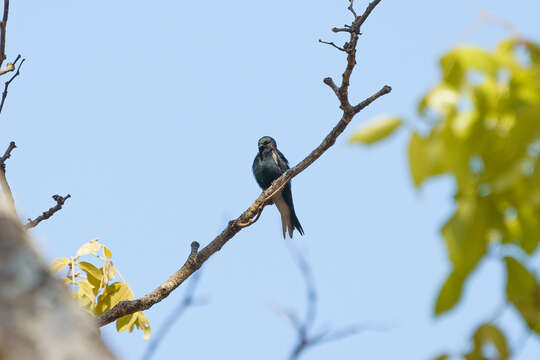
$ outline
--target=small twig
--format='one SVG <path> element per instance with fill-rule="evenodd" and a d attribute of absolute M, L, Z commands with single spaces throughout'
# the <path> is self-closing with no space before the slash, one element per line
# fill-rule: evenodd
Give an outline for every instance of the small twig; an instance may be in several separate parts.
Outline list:
<path fill-rule="evenodd" d="M 338 46 L 333 42 L 330 42 L 324 41 L 320 39 L 319 38 L 319 43 L 321 43 L 325 44 L 330 45 L 339 50 L 345 52 L 347 52 L 347 50 L 345 50 L 345 49 Z"/>
<path fill-rule="evenodd" d="M 8 88 L 10 84 L 16 77 L 20 75 L 20 69 L 25 60 L 24 58 L 23 58 L 17 69 L 17 70 L 13 76 L 7 81 L 6 80 L 4 90 L 2 94 L 2 98 L 0 102 L 0 112 L 2 111 L 8 92 Z"/>
<path fill-rule="evenodd" d="M 28 222 L 23 226 L 27 229 L 33 228 L 38 225 L 42 221 L 48 219 L 53 216 L 56 212 L 60 210 L 64 204 L 66 200 L 72 196 L 68 194 L 64 197 L 57 195 L 53 195 L 52 197 L 56 202 L 57 204 L 49 209 L 33 220 L 29 218 L 27 220 Z"/>
<path fill-rule="evenodd" d="M 292 311 L 286 310 L 282 307 L 278 308 L 290 321 L 296 333 L 297 340 L 290 353 L 289 360 L 297 360 L 308 348 L 321 345 L 329 342 L 338 341 L 357 334 L 366 330 L 376 330 L 376 327 L 358 324 L 340 328 L 334 330 L 326 329 L 314 332 L 313 326 L 317 316 L 318 296 L 314 278 L 310 265 L 295 246 L 289 242 L 289 251 L 295 263 L 303 278 L 306 295 L 306 311 L 302 320 Z"/>
<path fill-rule="evenodd" d="M 353 7 L 353 4 L 354 0 L 349 0 L 350 2 L 350 4 L 348 8 L 347 8 L 353 15 L 355 19 L 358 17 Z M 345 25 L 346 27 L 349 25 Z"/>
<path fill-rule="evenodd" d="M 3 191 L 5 195 L 12 207 L 12 210 L 16 213 L 15 203 L 13 195 L 10 187 L 7 181 L 7 178 L 5 173 L 6 171 L 5 161 L 10 158 L 12 150 L 16 148 L 15 142 L 11 141 L 3 156 L 0 159 L 0 183 Z"/>
<path fill-rule="evenodd" d="M 152 339 L 148 345 L 146 350 L 142 357 L 142 360 L 149 360 L 155 354 L 156 350 L 172 327 L 190 307 L 203 305 L 202 302 L 195 299 L 195 291 L 199 282 L 200 277 L 200 273 L 196 273 L 188 284 L 188 286 L 182 299 L 178 305 L 166 319 L 165 323 L 163 325 L 152 338 Z"/>
<path fill-rule="evenodd" d="M 16 146 L 15 142 L 11 141 L 3 156 L 1 157 L 0 158 L 0 166 L 5 172 L 5 161 L 11 157 L 11 153 L 16 147 Z"/>

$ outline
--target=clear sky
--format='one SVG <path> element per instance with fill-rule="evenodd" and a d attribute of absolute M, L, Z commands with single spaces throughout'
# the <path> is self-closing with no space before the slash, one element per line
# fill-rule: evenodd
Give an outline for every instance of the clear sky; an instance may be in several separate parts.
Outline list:
<path fill-rule="evenodd" d="M 7 53 L 12 60 L 19 51 L 27 59 L 20 76 L 11 86 L 1 119 L 0 145 L 4 147 L 13 139 L 18 146 L 9 161 L 7 174 L 22 216 L 34 217 L 51 206 L 53 193 L 73 195 L 62 211 L 32 231 L 47 259 L 74 254 L 81 244 L 97 236 L 111 248 L 115 263 L 138 297 L 152 290 L 184 263 L 192 240 L 206 245 L 229 221 L 244 211 L 261 192 L 250 172 L 259 137 L 270 134 L 293 165 L 315 147 L 339 119 L 338 101 L 321 79 L 329 75 L 338 80 L 345 63 L 343 54 L 317 42 L 318 38 L 343 43 L 344 38 L 329 31 L 350 21 L 346 1 L 95 1 L 55 0 L 12 2 L 8 30 Z M 473 326 L 490 318 L 501 301 L 504 279 L 501 263 L 485 260 L 467 283 L 465 295 L 456 310 L 438 319 L 431 317 L 435 296 L 450 267 L 438 229 L 452 212 L 453 182 L 447 178 L 432 181 L 419 191 L 413 190 L 406 158 L 407 130 L 376 146 L 367 148 L 348 146 L 346 139 L 356 127 L 378 113 L 406 114 L 410 127 L 416 127 L 415 105 L 421 94 L 438 81 L 437 57 L 461 41 L 492 48 L 507 32 L 491 24 L 469 32 L 483 8 L 514 23 L 522 34 L 540 42 L 539 0 L 382 1 L 363 27 L 351 89 L 351 99 L 362 100 L 387 83 L 394 90 L 356 117 L 351 127 L 321 159 L 293 180 L 293 197 L 306 236 L 292 240 L 305 251 L 314 271 L 320 297 L 319 326 L 339 326 L 358 322 L 386 327 L 385 331 L 371 331 L 309 351 L 303 359 L 427 359 L 445 350 L 466 351 Z M 190 310 L 172 329 L 154 359 L 284 359 L 295 339 L 288 322 L 271 311 L 273 303 L 303 310 L 303 284 L 283 242 L 277 209 L 268 207 L 257 224 L 241 232 L 205 264 L 198 293 L 209 298 L 211 304 Z M 103 337 L 120 359 L 139 359 L 147 346 L 140 333 L 116 333 L 114 325 L 104 328 Z M 183 296 L 181 289 L 146 313 L 155 332 Z M 512 309 L 506 310 L 500 321 L 512 345 L 519 343 L 525 331 Z M 519 354 L 519 360 L 538 359 L 540 342 L 534 335 Z M 358 12 L 364 9 L 368 1 L 358 1 Z"/>

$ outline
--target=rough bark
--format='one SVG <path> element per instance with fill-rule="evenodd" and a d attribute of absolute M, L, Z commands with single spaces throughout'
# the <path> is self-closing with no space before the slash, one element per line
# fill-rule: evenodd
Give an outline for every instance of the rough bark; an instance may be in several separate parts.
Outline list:
<path fill-rule="evenodd" d="M 32 359 L 57 360 L 113 359 L 113 356 L 103 343 L 94 320 L 73 301 L 62 283 L 51 275 L 46 265 L 32 245 L 30 239 L 5 198 L 0 197 L 0 360 L 28 360 Z"/>

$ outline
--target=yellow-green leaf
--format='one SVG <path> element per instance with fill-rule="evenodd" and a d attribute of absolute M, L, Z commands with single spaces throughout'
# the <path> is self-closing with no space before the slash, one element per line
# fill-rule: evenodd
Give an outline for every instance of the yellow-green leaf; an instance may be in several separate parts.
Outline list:
<path fill-rule="evenodd" d="M 349 141 L 352 143 L 358 143 L 369 144 L 377 142 L 387 137 L 392 134 L 395 130 L 401 126 L 402 122 L 400 118 L 389 116 L 379 116 L 353 134 Z"/>
<path fill-rule="evenodd" d="M 109 248 L 103 245 L 103 252 L 106 257 L 110 259 L 112 256 L 112 254 Z"/>
<path fill-rule="evenodd" d="M 116 328 L 118 332 L 121 332 L 129 329 L 136 320 L 137 316 L 137 313 L 132 314 L 126 315 L 120 318 L 116 321 Z"/>
<path fill-rule="evenodd" d="M 77 258 L 81 256 L 83 256 L 89 254 L 97 255 L 97 251 L 101 248 L 101 244 L 98 243 L 98 239 L 96 238 L 82 245 L 78 250 L 76 254 Z"/>
<path fill-rule="evenodd" d="M 409 157 L 410 169 L 414 185 L 418 188 L 427 178 L 444 173 L 446 170 L 444 154 L 444 145 L 443 141 L 433 134 L 428 137 L 423 137 L 416 132 L 411 135 L 409 146 Z"/>
<path fill-rule="evenodd" d="M 89 275 L 100 281 L 101 281 L 103 275 L 102 271 L 92 264 L 88 262 L 82 261 L 77 263 L 80 269 L 84 271 Z"/>
<path fill-rule="evenodd" d="M 507 272 L 506 293 L 508 301 L 513 304 L 520 313 L 530 329 L 540 334 L 540 287 L 534 275 L 529 272 L 520 262 L 510 257 L 505 257 Z"/>
<path fill-rule="evenodd" d="M 68 258 L 57 258 L 55 259 L 54 259 L 50 266 L 50 269 L 53 274 L 56 274 L 63 270 L 70 262 Z"/>
<path fill-rule="evenodd" d="M 90 299 L 93 302 L 95 298 L 96 292 L 95 292 L 93 287 L 90 285 L 88 281 L 84 280 L 81 280 L 76 283 L 79 287 L 79 293 L 80 295 L 84 295 Z"/>
<path fill-rule="evenodd" d="M 104 266 L 103 268 L 104 282 L 107 283 L 113 279 L 116 275 L 116 270 L 112 262 L 108 261 L 106 261 Z"/>
<path fill-rule="evenodd" d="M 436 360 L 446 360 L 450 357 L 446 354 L 441 354 L 443 355 L 440 355 L 433 359 Z"/>
<path fill-rule="evenodd" d="M 491 324 L 483 324 L 477 328 L 473 336 L 474 347 L 472 351 L 464 356 L 466 360 L 484 360 L 485 358 L 483 354 L 484 346 L 489 343 L 493 344 L 497 352 L 497 360 L 506 360 L 509 358 L 510 354 L 505 336 L 497 327 Z"/>
<path fill-rule="evenodd" d="M 439 315 L 451 309 L 456 305 L 459 300 L 461 296 L 463 286 L 466 276 L 466 274 L 460 272 L 454 271 L 448 277 L 444 283 L 438 295 L 436 302 L 434 311 L 435 315 Z"/>
<path fill-rule="evenodd" d="M 145 315 L 141 312 L 136 313 L 138 314 L 137 320 L 135 324 L 139 329 L 143 330 L 144 334 L 143 335 L 144 339 L 149 339 L 151 334 L 151 327 L 149 322 Z"/>

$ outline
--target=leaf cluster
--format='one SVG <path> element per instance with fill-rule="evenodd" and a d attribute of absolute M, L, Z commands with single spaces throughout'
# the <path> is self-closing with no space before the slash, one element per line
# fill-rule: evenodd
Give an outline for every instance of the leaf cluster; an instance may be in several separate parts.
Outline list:
<path fill-rule="evenodd" d="M 112 254 L 109 248 L 102 244 L 96 238 L 80 246 L 75 256 L 68 258 L 56 258 L 49 267 L 55 275 L 65 270 L 65 275 L 62 279 L 71 292 L 76 301 L 93 316 L 98 316 L 108 311 L 118 303 L 125 300 L 132 300 L 134 296 L 130 287 L 121 276 L 111 260 Z M 131 332 L 136 328 L 143 331 L 145 339 L 150 337 L 151 330 L 149 322 L 143 312 L 137 312 L 120 318 L 115 322 L 118 333 L 127 330 Z M 82 257 L 92 259 L 94 263 L 87 261 L 81 260 Z"/>
<path fill-rule="evenodd" d="M 540 239 L 540 46 L 524 39 L 516 38 L 503 41 L 491 52 L 474 47 L 459 46 L 448 52 L 440 60 L 441 82 L 427 92 L 418 103 L 417 112 L 427 124 L 428 131 L 414 131 L 409 139 L 408 154 L 413 185 L 418 188 L 432 178 L 443 175 L 452 177 L 456 183 L 455 211 L 441 229 L 446 246 L 451 269 L 438 294 L 434 310 L 435 315 L 440 315 L 454 308 L 461 298 L 466 281 L 484 258 L 491 255 L 508 254 L 513 256 L 497 256 L 506 271 L 506 300 L 515 307 L 531 331 L 540 334 L 540 286 L 536 277 L 526 265 L 537 249 Z M 402 122 L 398 117 L 378 118 L 351 137 L 351 141 L 367 144 L 381 140 L 396 130 Z M 491 324 L 483 324 L 476 332 L 473 338 L 475 350 L 463 356 L 468 359 L 484 359 L 481 348 L 486 340 L 493 343 L 501 359 L 508 357 L 508 350 L 500 339 L 505 336 Z"/>

